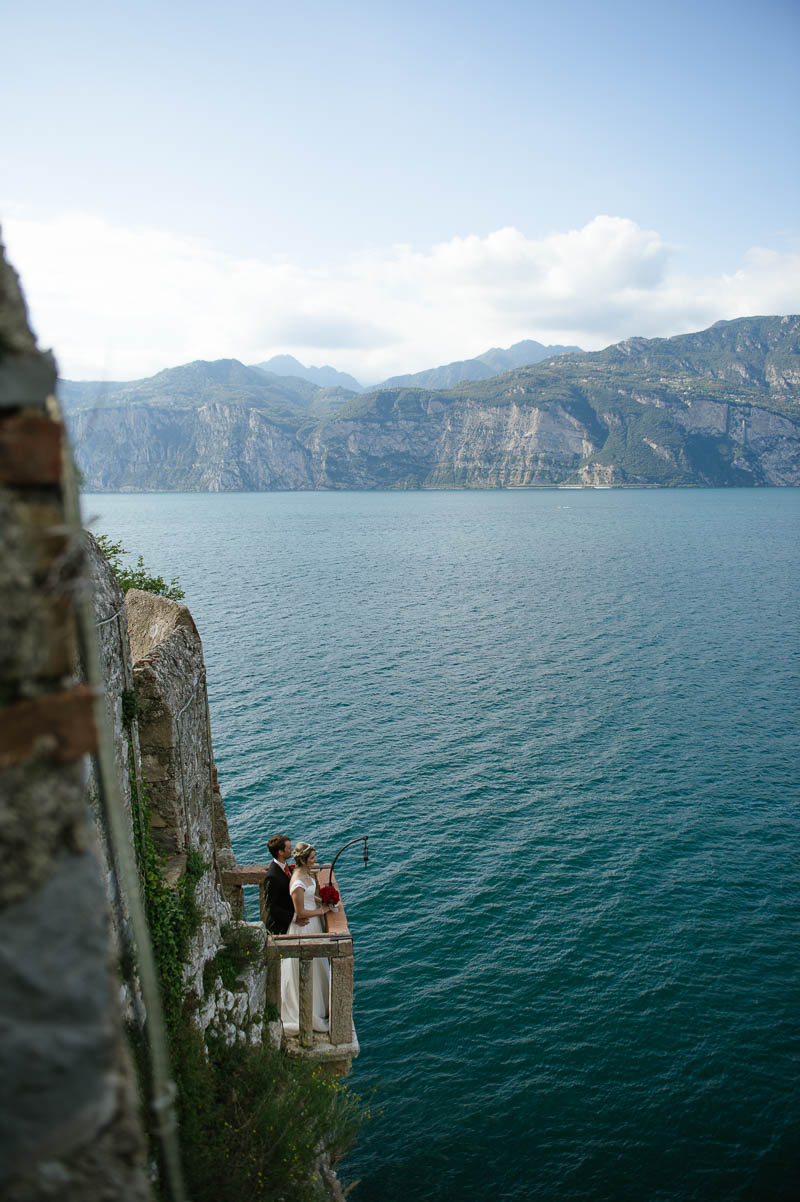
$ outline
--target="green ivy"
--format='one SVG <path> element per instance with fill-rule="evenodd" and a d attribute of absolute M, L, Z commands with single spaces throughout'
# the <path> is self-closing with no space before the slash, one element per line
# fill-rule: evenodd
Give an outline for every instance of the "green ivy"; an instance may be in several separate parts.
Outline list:
<path fill-rule="evenodd" d="M 138 703 L 134 689 L 123 690 L 121 695 L 122 719 L 125 726 L 129 728 L 134 719 L 138 717 Z"/>
<path fill-rule="evenodd" d="M 196 901 L 196 887 L 202 877 L 210 867 L 199 851 L 190 849 L 187 854 L 187 859 L 185 871 L 178 883 L 178 889 L 180 896 L 182 914 L 186 929 L 186 942 L 199 929 L 201 921 L 201 913 Z"/>
<path fill-rule="evenodd" d="M 240 974 L 246 969 L 261 960 L 261 942 L 254 930 L 245 924 L 231 923 L 223 926 L 221 930 L 223 945 L 214 958 L 206 963 L 203 974 L 204 992 L 208 994 L 217 978 L 221 978 L 224 987 L 232 992 L 236 989 Z"/>
<path fill-rule="evenodd" d="M 167 886 L 164 876 L 165 855 L 156 845 L 151 832 L 149 800 L 144 782 L 139 785 L 132 774 L 131 786 L 139 821 L 134 823 L 134 835 L 145 909 L 159 981 L 167 1032 L 173 1032 L 180 1021 L 183 1002 L 182 977 L 190 939 L 199 924 L 200 916 L 195 897 L 196 885 L 209 867 L 198 851 L 187 853 L 186 871 L 174 889 Z"/>

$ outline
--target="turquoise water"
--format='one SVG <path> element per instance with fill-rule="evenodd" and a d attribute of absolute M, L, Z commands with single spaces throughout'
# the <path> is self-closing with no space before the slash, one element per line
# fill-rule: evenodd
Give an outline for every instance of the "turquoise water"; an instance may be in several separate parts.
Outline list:
<path fill-rule="evenodd" d="M 800 493 L 794 490 L 361 493 L 93 496 L 83 510 L 160 573 L 180 576 L 205 646 L 217 762 L 239 860 L 265 859 L 267 837 L 277 829 L 314 841 L 324 858 L 355 835 L 370 833 L 371 862 L 364 870 L 355 847 L 338 866 L 356 942 L 356 1022 L 362 1050 L 351 1081 L 375 1095 L 383 1113 L 367 1129 L 341 1175 L 359 1180 L 353 1202 L 608 1199 L 767 1199 L 800 1197 L 800 844 L 798 829 Z"/>

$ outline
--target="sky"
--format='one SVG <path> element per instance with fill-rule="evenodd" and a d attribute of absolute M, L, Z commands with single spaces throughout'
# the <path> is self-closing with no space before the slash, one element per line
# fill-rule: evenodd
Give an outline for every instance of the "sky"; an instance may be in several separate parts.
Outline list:
<path fill-rule="evenodd" d="M 742 315 L 800 312 L 800 3 L 796 0 L 657 2 L 412 0 L 275 3 L 269 0 L 32 3 L 5 13 L 0 97 L 6 117 L 0 149 L 0 223 L 8 257 L 19 271 L 40 345 L 53 348 L 64 378 L 108 380 L 140 378 L 194 359 L 236 358 L 251 364 L 288 352 L 306 364 L 328 363 L 366 383 L 464 358 L 526 338 L 596 349 L 631 336 L 666 337 Z"/>

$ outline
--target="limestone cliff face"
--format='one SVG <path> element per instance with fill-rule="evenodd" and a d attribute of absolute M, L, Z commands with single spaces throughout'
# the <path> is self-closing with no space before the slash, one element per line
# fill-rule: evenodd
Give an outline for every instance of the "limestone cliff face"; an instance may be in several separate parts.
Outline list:
<path fill-rule="evenodd" d="M 743 470 L 752 472 L 756 482 L 771 485 L 800 485 L 800 425 L 780 415 L 758 407 L 734 405 L 701 400 L 687 403 L 685 407 L 676 409 L 676 419 L 689 433 L 729 439 L 736 447 L 734 463 Z"/>
<path fill-rule="evenodd" d="M 225 989 L 220 980 L 203 971 L 224 944 L 224 931 L 235 919 L 221 882 L 222 872 L 236 865 L 214 762 L 202 642 L 188 607 L 151 593 L 131 589 L 124 598 L 108 565 L 90 534 L 85 538 L 92 577 L 95 627 L 115 761 L 131 844 L 136 826 L 146 820 L 141 798 L 147 793 L 151 832 L 164 854 L 166 881 L 173 886 L 186 871 L 189 853 L 197 853 L 206 865 L 193 894 L 201 918 L 190 942 L 183 972 L 183 987 L 194 1003 L 195 1022 L 203 1030 L 213 1028 L 229 1041 L 246 1038 L 257 1043 L 265 1033 L 266 982 L 263 964 L 243 970 L 236 990 Z M 103 837 L 94 769 L 89 774 L 89 796 L 103 840 L 106 884 L 110 894 L 115 886 L 110 854 Z M 262 923 L 247 924 L 253 938 L 265 945 Z M 123 894 L 117 914 L 126 923 L 127 903 Z M 130 1019 L 132 998 L 126 995 Z"/>
<path fill-rule="evenodd" d="M 407 403 L 386 414 L 381 421 L 331 420 L 309 443 L 321 487 L 501 487 L 560 483 L 576 470 L 582 457 L 592 454 L 595 445 L 586 426 L 563 409 L 541 410 L 532 405 L 514 404 L 504 408 L 468 401 L 450 403 L 421 393 L 418 403 Z"/>
<path fill-rule="evenodd" d="M 177 490 L 200 491 L 251 491 L 314 488 L 313 470 L 307 450 L 297 441 L 292 428 L 284 428 L 258 409 L 214 403 L 195 409 L 175 409 L 140 405 L 82 411 L 71 416 L 70 428 L 78 462 L 90 487 L 99 491 Z"/>
<path fill-rule="evenodd" d="M 127 649 L 128 643 L 127 616 L 122 592 L 93 537 L 86 535 L 84 541 L 89 575 L 91 579 L 95 634 L 105 687 L 104 691 L 116 765 L 116 775 L 130 832 L 133 828 L 130 766 L 139 761 L 138 727 L 125 722 L 123 710 L 123 698 L 134 686 Z M 89 796 L 98 830 L 103 831 L 93 763 L 89 764 Z"/>
<path fill-rule="evenodd" d="M 102 491 L 152 490 L 243 491 L 373 488 L 553 486 L 562 483 L 800 485 L 800 422 L 761 407 L 700 398 L 678 401 L 641 388 L 632 397 L 637 412 L 624 414 L 603 406 L 538 405 L 527 395 L 504 406 L 463 398 L 454 401 L 419 392 L 375 416 L 341 417 L 307 432 L 279 429 L 259 411 L 213 405 L 196 410 L 166 411 L 143 408 L 90 411 L 75 415 L 72 425 L 88 487 Z M 639 429 L 642 420 L 655 411 L 668 419 L 674 433 L 708 439 L 707 453 L 718 454 L 726 446 L 726 464 L 709 467 L 698 461 L 689 447 L 668 447 Z M 653 452 L 653 467 L 634 463 L 633 442 Z M 624 431 L 624 446 L 608 436 Z"/>

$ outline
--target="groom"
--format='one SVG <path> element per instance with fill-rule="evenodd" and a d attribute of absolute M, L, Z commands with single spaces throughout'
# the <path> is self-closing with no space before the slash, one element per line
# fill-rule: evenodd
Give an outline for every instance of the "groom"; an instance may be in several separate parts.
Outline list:
<path fill-rule="evenodd" d="M 294 907 L 290 896 L 289 885 L 292 870 L 288 865 L 291 855 L 291 840 L 283 834 L 277 834 L 268 839 L 268 849 L 273 858 L 267 869 L 266 875 L 267 929 L 276 934 L 285 934 L 291 922 L 295 917 Z M 306 925 L 309 919 L 296 919 L 299 925 Z"/>

